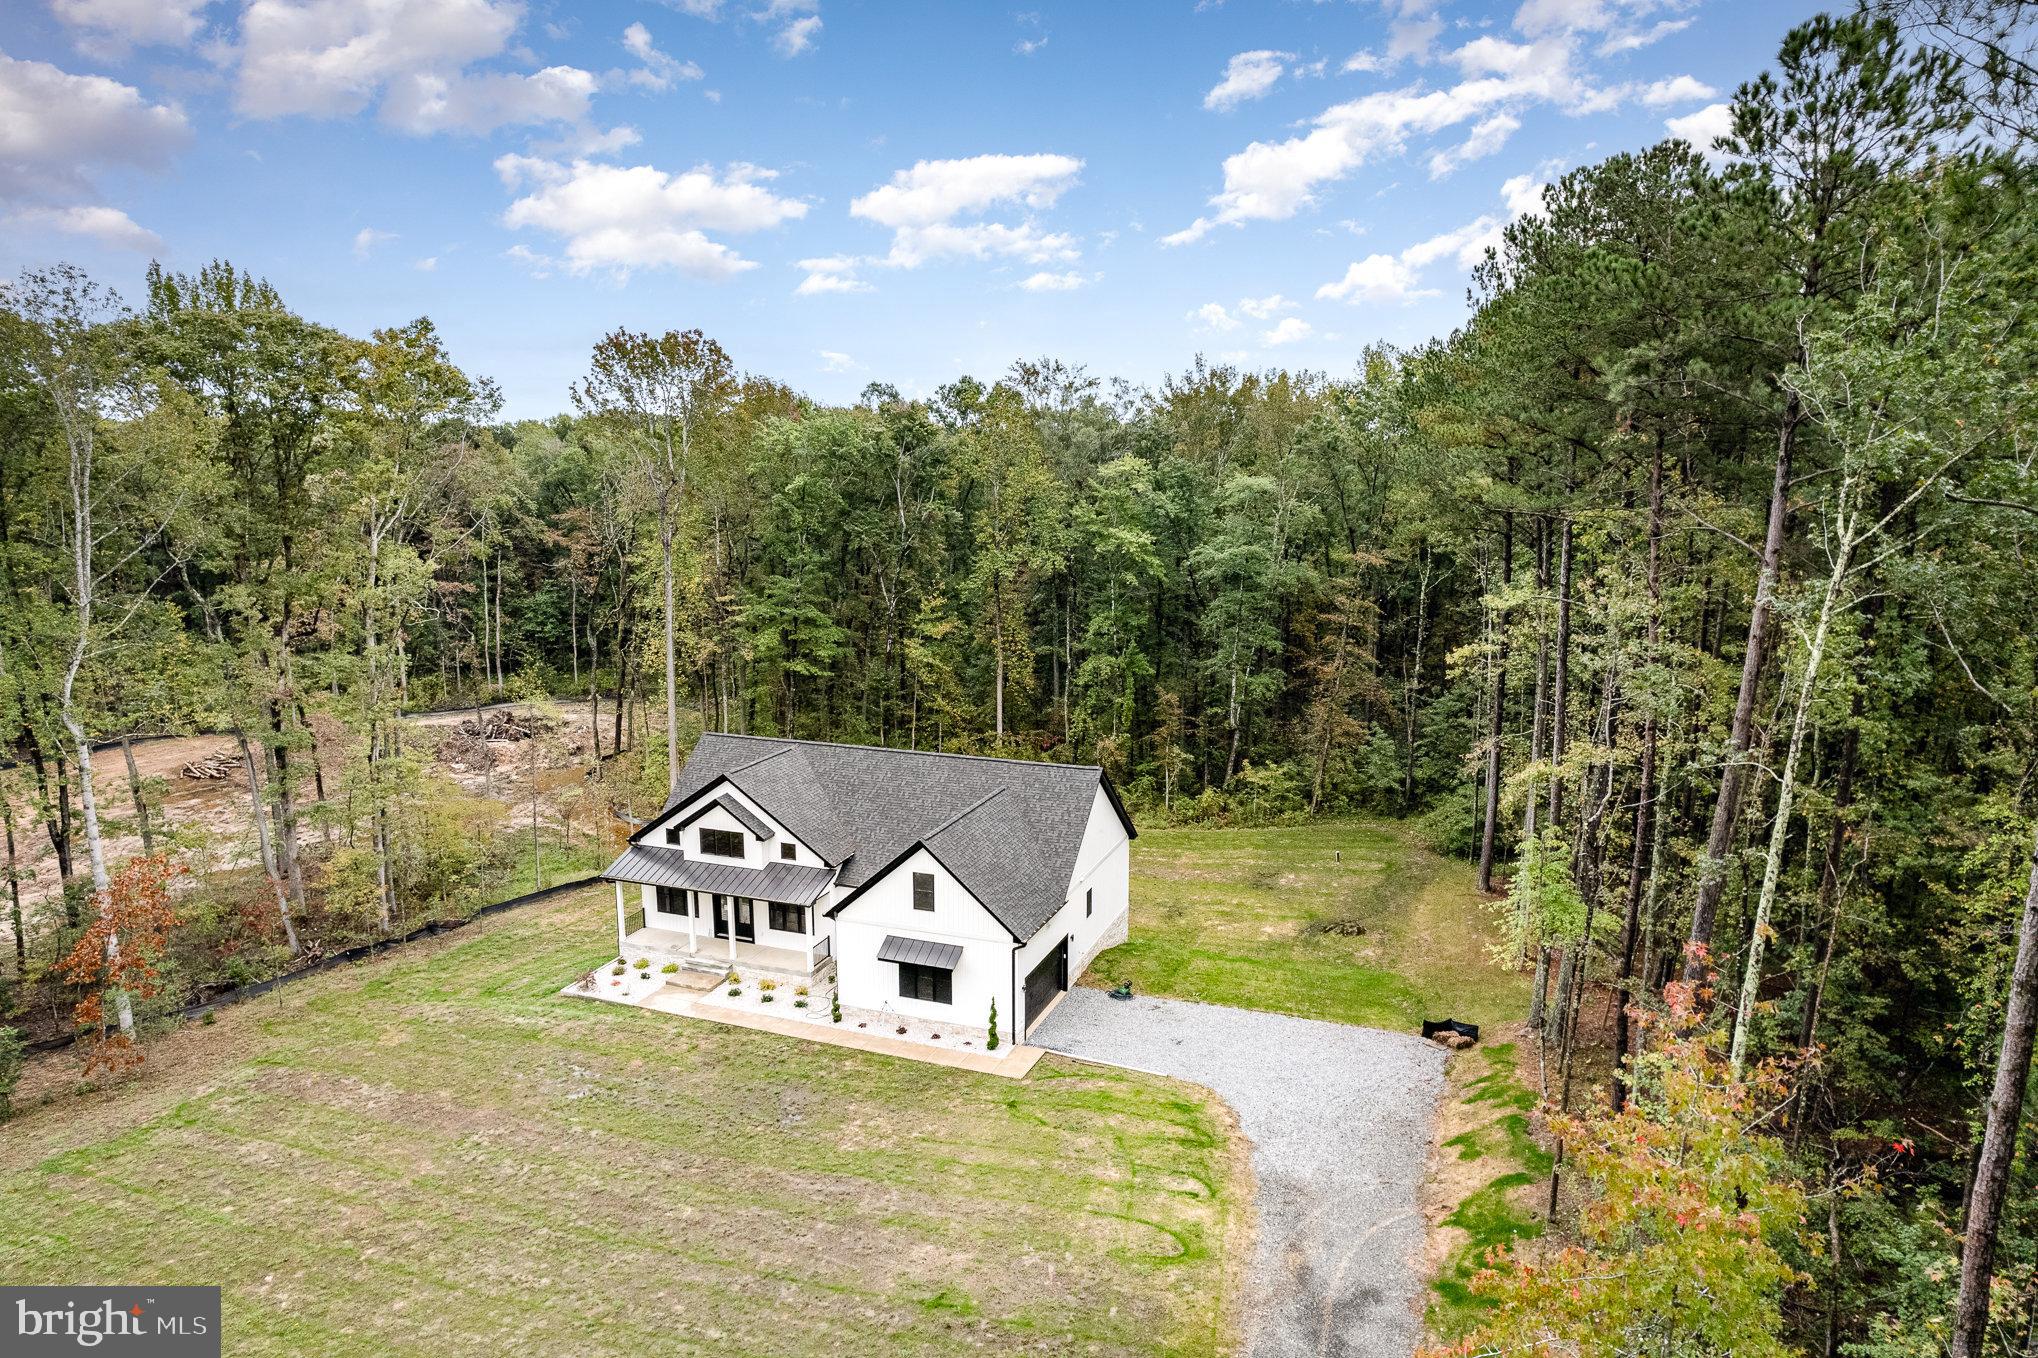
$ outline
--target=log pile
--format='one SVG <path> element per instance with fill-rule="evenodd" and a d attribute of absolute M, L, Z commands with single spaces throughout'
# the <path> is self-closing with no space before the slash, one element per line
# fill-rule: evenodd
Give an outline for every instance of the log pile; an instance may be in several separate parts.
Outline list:
<path fill-rule="evenodd" d="M 219 749 L 183 764 L 180 771 L 183 777 L 195 780 L 218 780 L 234 776 L 242 770 L 243 764 L 238 754 L 230 749 Z"/>
<path fill-rule="evenodd" d="M 520 742 L 534 738 L 550 726 L 538 716 L 499 710 L 464 717 L 438 745 L 438 757 L 458 768 L 473 766 L 494 766 L 493 746 Z"/>

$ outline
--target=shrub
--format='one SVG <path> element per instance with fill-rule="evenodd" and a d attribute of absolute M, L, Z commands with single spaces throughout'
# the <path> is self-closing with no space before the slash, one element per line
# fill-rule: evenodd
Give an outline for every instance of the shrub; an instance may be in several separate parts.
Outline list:
<path fill-rule="evenodd" d="M 668 961 L 661 969 L 662 974 L 675 974 L 680 970 L 678 962 Z"/>
<path fill-rule="evenodd" d="M 732 969 L 724 977 L 724 983 L 731 986 L 735 986 L 740 984 L 740 977 L 738 973 Z"/>
<path fill-rule="evenodd" d="M 762 990 L 759 997 L 762 1003 L 770 1003 L 774 1001 L 774 995 L 768 990 Z"/>
<path fill-rule="evenodd" d="M 648 970 L 650 963 L 648 958 L 640 957 L 634 965 L 641 971 Z"/>
<path fill-rule="evenodd" d="M 0 1026 L 0 1121 L 10 1116 L 12 1111 L 11 1098 L 25 1064 L 25 1051 L 20 1032 L 12 1027 Z"/>
<path fill-rule="evenodd" d="M 795 987 L 795 995 L 803 997 L 809 995 L 809 987 L 803 984 Z"/>
<path fill-rule="evenodd" d="M 986 1044 L 987 1050 L 995 1050 L 999 1045 L 1000 1040 L 998 1031 L 996 1002 L 994 997 L 990 1003 L 987 1040 Z"/>
<path fill-rule="evenodd" d="M 617 963 L 611 970 L 611 975 L 619 977 L 625 974 L 626 969 L 623 964 Z"/>
<path fill-rule="evenodd" d="M 768 993 L 776 989 L 779 983 L 772 979 L 767 978 L 761 980 L 758 984 L 760 991 Z"/>
<path fill-rule="evenodd" d="M 838 1024 L 843 1021 L 838 993 L 831 995 L 831 1021 Z"/>
<path fill-rule="evenodd" d="M 731 986 L 727 991 L 728 996 L 733 997 L 740 997 L 742 992 L 740 986 Z"/>
<path fill-rule="evenodd" d="M 801 1008 L 806 1008 L 809 1002 L 804 998 L 795 998 L 794 1002 L 794 1007 Z"/>

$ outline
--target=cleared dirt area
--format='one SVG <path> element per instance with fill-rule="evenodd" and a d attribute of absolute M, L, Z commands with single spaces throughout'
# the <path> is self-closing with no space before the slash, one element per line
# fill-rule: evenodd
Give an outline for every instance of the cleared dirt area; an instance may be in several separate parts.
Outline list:
<path fill-rule="evenodd" d="M 139 1079 L 104 1092 L 76 1094 L 68 1056 L 36 1062 L 21 1096 L 30 1107 L 0 1141 L 0 1275 L 20 1284 L 148 1279 L 224 1287 L 227 1349 L 234 1354 L 775 1353 L 1210 1355 L 1229 1352 L 1250 1176 L 1223 1105 L 1193 1085 L 1049 1058 L 1020 1083 L 555 994 L 609 951 L 609 908 L 598 890 L 498 917 L 396 958 L 307 980 L 164 1040 Z"/>
<path fill-rule="evenodd" d="M 568 806 L 571 771 L 593 767 L 592 709 L 587 702 L 547 702 L 537 720 L 539 734 L 530 741 L 449 742 L 474 709 L 419 715 L 404 722 L 413 748 L 428 755 L 433 773 L 452 779 L 468 794 L 502 802 L 505 825 L 527 809 L 533 780 L 541 786 L 540 821 L 555 828 L 563 814 L 577 814 L 583 827 L 591 823 L 592 805 Z M 132 748 L 157 835 L 176 846 L 195 870 L 252 866 L 260 858 L 251 816 L 248 774 L 232 735 L 205 735 L 140 740 Z M 17 861 L 25 911 L 32 920 L 38 907 L 61 890 L 57 857 L 31 797 L 32 780 L 27 768 L 9 770 L 4 785 L 12 791 Z M 95 786 L 111 861 L 141 852 L 142 844 L 125 760 L 118 746 L 94 754 Z M 319 742 L 317 765 L 328 803 L 336 807 L 344 798 L 348 750 L 341 745 L 339 734 L 314 715 L 313 726 Z M 305 757 L 298 795 L 303 822 L 300 837 L 308 843 L 318 836 L 316 787 Z M 215 755 L 224 777 L 187 777 L 182 770 Z M 602 750 L 613 751 L 612 705 L 602 707 Z M 74 833 L 74 871 L 84 870 L 85 850 L 81 831 Z M 9 921 L 0 916 L 0 939 L 11 937 Z M 508 704 L 479 709 L 484 714 L 509 710 Z"/>

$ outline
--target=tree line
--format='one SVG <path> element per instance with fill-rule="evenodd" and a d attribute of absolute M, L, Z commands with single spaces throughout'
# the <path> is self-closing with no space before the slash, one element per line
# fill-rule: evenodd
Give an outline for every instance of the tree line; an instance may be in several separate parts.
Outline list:
<path fill-rule="evenodd" d="M 247 766 L 262 867 L 239 874 L 206 938 L 213 954 L 286 958 L 318 939 L 373 935 L 458 896 L 483 812 L 446 795 L 399 718 L 408 710 L 546 693 L 594 702 L 603 813 L 641 814 L 660 799 L 698 731 L 723 730 L 1099 763 L 1146 818 L 1235 824 L 1347 811 L 1408 817 L 1436 848 L 1474 861 L 1509 965 L 1533 972 L 1531 1027 L 1558 1152 L 1550 1206 L 1648 1178 L 1619 1148 L 1644 1146 L 1680 1210 L 1578 1217 L 1578 1279 L 1612 1253 L 1656 1261 L 1666 1286 L 1602 1294 L 1498 1271 L 1494 1327 L 1466 1343 L 1607 1352 L 2023 1353 L 2038 1318 L 2038 1201 L 2023 1109 L 2038 991 L 2038 650 L 2031 627 L 2038 488 L 2032 453 L 2030 66 L 2021 6 L 1977 3 L 1813 19 L 1738 94 L 1720 147 L 1668 142 L 1567 173 L 1475 271 L 1471 319 L 1427 346 L 1364 351 L 1349 374 L 1247 371 L 1201 359 L 1149 389 L 1043 357 L 912 400 L 880 382 L 835 408 L 753 373 L 695 329 L 605 336 L 556 419 L 503 423 L 495 389 L 458 368 L 427 319 L 355 338 L 300 317 L 261 279 L 222 261 L 185 275 L 152 268 L 134 308 L 71 268 L 27 273 L 0 297 L 0 706 L 17 974 L 38 928 L 103 954 L 108 1026 L 129 1026 L 98 787 L 121 770 L 100 746 L 156 730 L 229 732 Z M 12 845 L 46 837 L 69 887 L 25 914 Z M 1675 1279 L 1704 1257 L 1739 1273 L 1732 1311 Z"/>

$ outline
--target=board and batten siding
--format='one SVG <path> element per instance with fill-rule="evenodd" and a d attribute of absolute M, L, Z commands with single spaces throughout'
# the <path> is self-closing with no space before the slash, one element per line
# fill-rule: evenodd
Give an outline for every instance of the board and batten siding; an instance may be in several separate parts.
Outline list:
<path fill-rule="evenodd" d="M 1068 980 L 1072 987 L 1100 951 L 1127 940 L 1129 929 L 1129 840 L 1123 824 L 1100 783 L 1096 791 L 1072 877 L 1068 898 L 1053 918 L 1020 950 L 1016 968 L 1017 993 L 1012 1002 L 1023 1008 L 1025 976 L 1064 938 L 1069 939 Z M 1085 891 L 1095 891 L 1092 911 L 1085 915 Z M 1023 1024 L 1030 1024 L 1035 1015 L 1023 1015 Z"/>
<path fill-rule="evenodd" d="M 741 865 L 758 870 L 775 861 L 787 861 L 812 866 L 825 866 L 824 859 L 796 837 L 762 805 L 726 782 L 717 784 L 646 827 L 641 843 L 682 847 L 690 858 L 702 861 L 735 864 L 740 860 L 701 853 L 697 831 L 702 828 L 740 831 L 743 835 L 745 852 Z M 678 842 L 669 838 L 675 828 L 705 804 L 714 803 L 726 795 L 745 806 L 774 830 L 777 838 L 760 842 L 736 817 L 720 806 L 714 806 L 680 832 Z M 783 860 L 781 844 L 793 844 L 796 856 Z"/>
<path fill-rule="evenodd" d="M 997 1000 L 1000 1034 L 1008 1040 L 1014 1031 L 1009 990 L 1013 938 L 1000 922 L 927 849 L 917 848 L 880 877 L 865 885 L 857 899 L 835 918 L 837 982 L 844 1005 L 875 1010 L 887 1006 L 902 1016 L 954 1025 L 956 1036 L 980 1039 L 988 1029 L 990 1002 Z M 901 997 L 898 964 L 877 960 L 877 952 L 888 934 L 957 945 L 963 949 L 952 976 L 952 1004 L 943 1004 Z M 930 872 L 935 880 L 935 909 L 930 912 L 913 908 L 913 873 Z"/>

